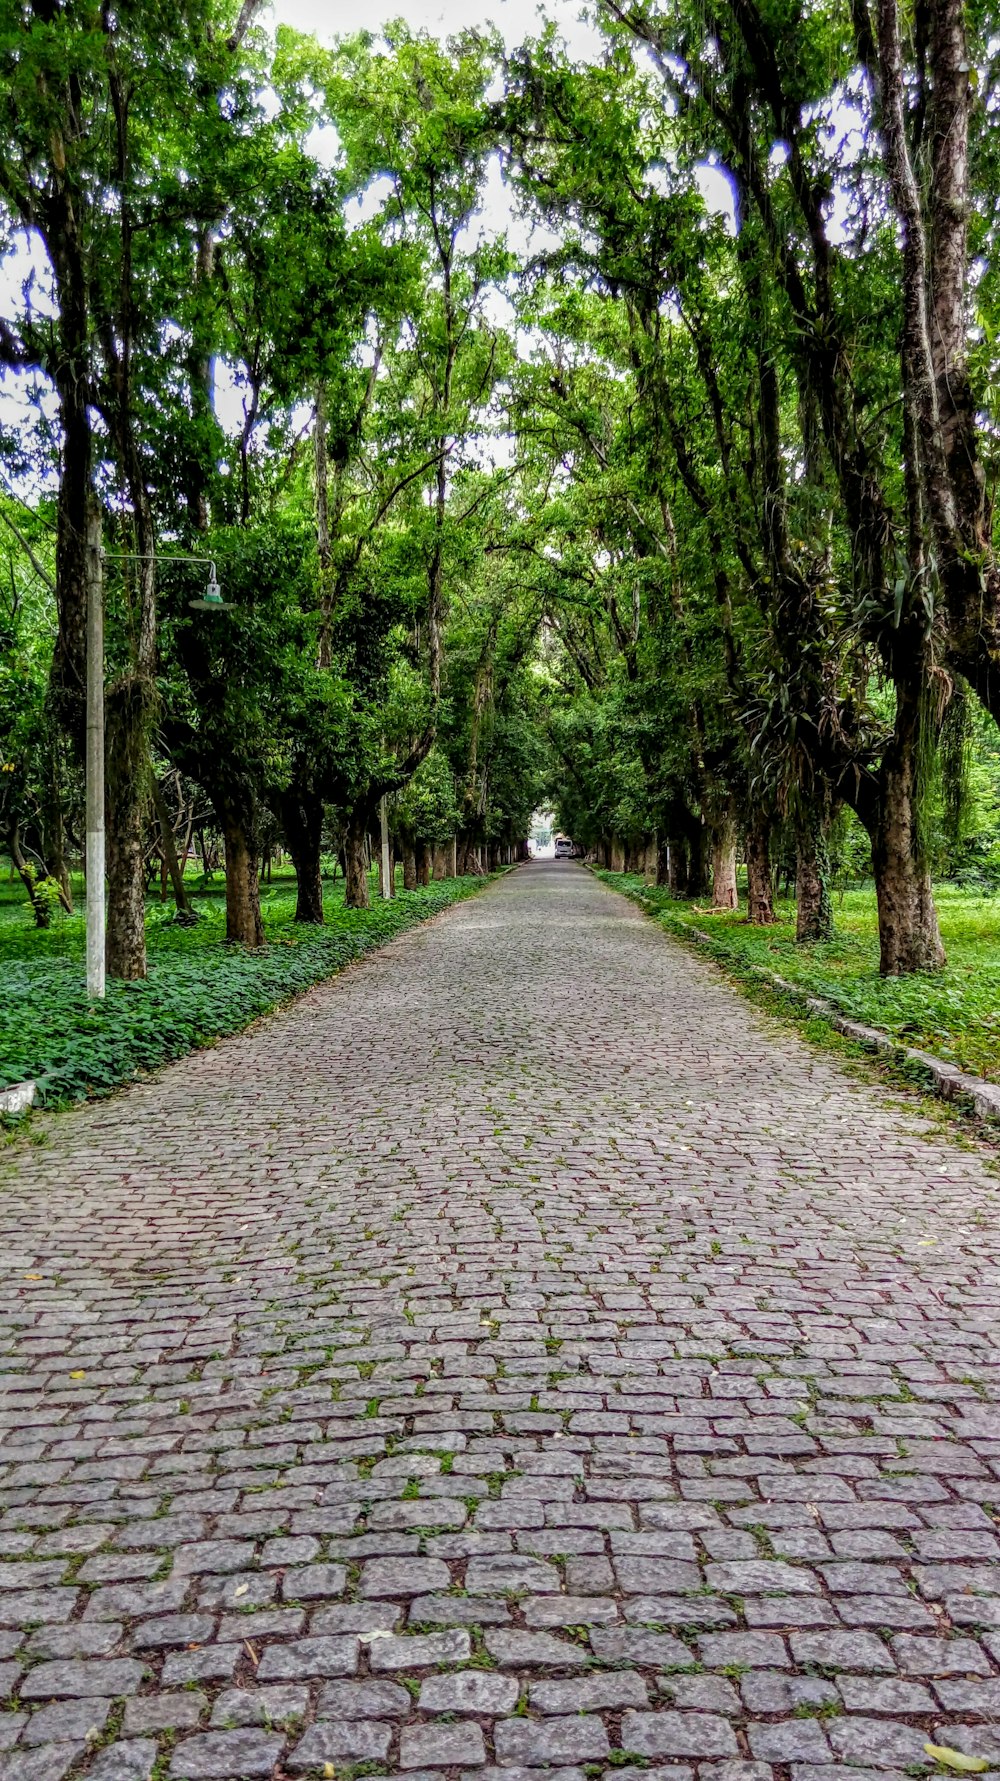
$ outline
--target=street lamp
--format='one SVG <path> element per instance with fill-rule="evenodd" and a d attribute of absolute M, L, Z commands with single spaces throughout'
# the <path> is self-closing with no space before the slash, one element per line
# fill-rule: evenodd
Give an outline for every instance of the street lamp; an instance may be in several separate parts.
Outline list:
<path fill-rule="evenodd" d="M 87 995 L 93 999 L 104 999 L 106 992 L 105 947 L 105 881 L 106 859 L 104 820 L 105 788 L 103 589 L 102 563 L 109 560 L 178 562 L 208 564 L 210 573 L 204 597 L 187 602 L 191 608 L 204 611 L 230 610 L 230 604 L 223 600 L 217 578 L 215 562 L 204 556 L 171 556 L 157 559 L 149 553 L 106 553 L 100 545 L 100 519 L 97 513 L 88 530 L 87 548 L 92 558 L 88 580 L 86 687 L 86 959 Z"/>

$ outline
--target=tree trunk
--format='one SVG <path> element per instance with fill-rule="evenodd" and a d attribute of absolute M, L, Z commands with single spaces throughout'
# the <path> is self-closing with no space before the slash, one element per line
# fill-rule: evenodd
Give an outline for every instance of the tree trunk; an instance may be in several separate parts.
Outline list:
<path fill-rule="evenodd" d="M 291 789 L 277 799 L 284 837 L 296 874 L 296 906 L 294 920 L 299 923 L 322 925 L 324 917 L 321 866 L 321 845 L 324 808 L 322 799 L 311 793 Z"/>
<path fill-rule="evenodd" d="M 345 907 L 365 910 L 370 906 L 368 870 L 367 865 L 367 810 L 358 809 L 351 812 L 345 833 Z"/>
<path fill-rule="evenodd" d="M 166 901 L 165 881 L 168 876 L 172 886 L 177 916 L 192 924 L 196 919 L 184 882 L 183 871 L 178 858 L 171 819 L 163 792 L 155 773 L 151 773 L 151 786 L 154 806 L 160 830 L 163 863 L 161 901 Z"/>
<path fill-rule="evenodd" d="M 28 897 L 36 927 L 40 929 L 48 929 L 51 923 L 51 903 L 44 895 L 39 893 L 37 875 L 33 866 L 24 856 L 21 848 L 18 826 L 15 821 L 8 835 L 7 842 L 12 868 L 20 877 Z"/>
<path fill-rule="evenodd" d="M 257 948 L 264 946 L 264 932 L 260 907 L 258 851 L 253 833 L 254 824 L 248 812 L 240 809 L 235 800 L 227 799 L 217 807 L 223 831 L 225 850 L 226 913 L 227 917 L 226 942 Z"/>
<path fill-rule="evenodd" d="M 929 871 L 921 844 L 918 805 L 918 750 L 921 716 L 919 683 L 896 683 L 897 709 L 893 735 L 882 757 L 878 822 L 871 841 L 878 908 L 882 976 L 941 970 L 946 961 L 939 931 Z"/>
<path fill-rule="evenodd" d="M 404 844 L 402 857 L 403 865 L 403 890 L 410 891 L 417 889 L 418 879 L 416 849 L 412 846 Z"/>
<path fill-rule="evenodd" d="M 796 941 L 800 943 L 827 941 L 832 937 L 834 924 L 829 882 L 830 865 L 824 822 L 819 811 L 807 810 L 796 825 L 796 896 L 797 904 Z"/>
<path fill-rule="evenodd" d="M 712 907 L 717 910 L 734 911 L 738 906 L 736 845 L 737 841 L 736 825 L 732 812 L 728 810 L 713 829 L 712 848 Z"/>
<path fill-rule="evenodd" d="M 748 906 L 747 921 L 753 925 L 771 925 L 775 922 L 770 856 L 770 825 L 766 818 L 758 816 L 752 819 L 746 833 L 745 844 L 748 881 Z"/>
<path fill-rule="evenodd" d="M 674 851 L 673 844 L 661 840 L 657 849 L 655 882 L 658 887 L 669 887 Z"/>
<path fill-rule="evenodd" d="M 610 848 L 609 868 L 612 872 L 621 873 L 625 868 L 625 856 L 623 846 L 618 839 L 613 837 Z"/>
<path fill-rule="evenodd" d="M 708 880 L 709 866 L 706 825 L 698 818 L 692 817 L 687 839 L 687 880 L 685 893 L 689 898 L 702 899 L 709 895 L 709 884 Z"/>
<path fill-rule="evenodd" d="M 133 778 L 117 777 L 107 787 L 106 824 L 106 864 L 108 895 L 106 941 L 106 969 L 109 977 L 127 981 L 142 979 L 147 975 L 145 940 L 145 890 L 144 835 L 145 803 L 142 784 L 145 775 L 138 770 Z"/>
<path fill-rule="evenodd" d="M 54 737 L 48 750 L 47 771 L 44 789 L 42 814 L 43 824 L 43 852 L 47 874 L 58 884 L 61 903 L 68 914 L 73 912 L 72 886 L 65 851 L 65 828 L 62 793 L 61 748 Z"/>
<path fill-rule="evenodd" d="M 443 845 L 436 844 L 433 851 L 433 877 L 435 881 L 442 881 L 447 876 L 447 859 L 446 850 Z"/>

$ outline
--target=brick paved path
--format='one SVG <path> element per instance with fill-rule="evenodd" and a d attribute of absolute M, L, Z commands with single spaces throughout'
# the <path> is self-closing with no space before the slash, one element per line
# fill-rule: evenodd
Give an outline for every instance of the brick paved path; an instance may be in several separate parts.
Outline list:
<path fill-rule="evenodd" d="M 291 1011 L 113 1101 L 54 1119 L 48 1142 L 1 1158 L 0 1685 L 0 1774 L 8 1780 L 349 1776 L 358 1765 L 453 1780 L 498 1768 L 513 1781 L 548 1764 L 565 1781 L 613 1772 L 681 1781 L 821 1781 L 835 1763 L 888 1780 L 921 1771 L 927 1737 L 1000 1762 L 1000 1418 L 998 1181 L 981 1155 L 951 1144 L 756 1013 L 715 974 L 576 866 L 528 867 L 298 1002 Z"/>

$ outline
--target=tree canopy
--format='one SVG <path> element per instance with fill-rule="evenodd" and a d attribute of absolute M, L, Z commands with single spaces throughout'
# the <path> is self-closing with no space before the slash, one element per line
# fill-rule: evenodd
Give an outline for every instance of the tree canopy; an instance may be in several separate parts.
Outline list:
<path fill-rule="evenodd" d="M 0 5 L 0 246 L 18 269 L 0 320 L 0 367 L 26 418 L 0 431 L 0 834 L 42 924 L 71 896 L 70 862 L 80 854 L 87 605 L 106 606 L 108 970 L 123 979 L 145 974 L 144 895 L 152 851 L 169 860 L 182 919 L 186 841 L 199 821 L 224 843 L 229 941 L 263 944 L 257 879 L 262 852 L 278 838 L 295 863 L 300 920 L 322 921 L 322 859 L 342 855 L 349 903 L 363 903 L 380 811 L 409 885 L 439 866 L 478 872 L 518 853 L 539 804 L 603 864 L 654 859 L 661 882 L 731 907 L 743 853 L 752 922 L 769 922 L 774 864 L 791 862 L 804 943 L 830 933 L 830 856 L 871 864 L 885 973 L 936 969 L 943 961 L 930 874 L 993 858 L 1000 709 L 1000 573 L 993 525 L 998 433 L 996 156 L 997 34 L 988 13 L 950 0 L 902 11 L 897 0 L 730 0 L 712 12 L 683 0 L 598 0 L 601 51 L 576 59 L 549 25 L 511 53 L 488 27 L 441 42 L 397 22 L 323 44 L 283 26 L 269 36 L 257 0 L 95 7 L 81 0 Z M 227 610 L 191 611 L 215 563 Z"/>

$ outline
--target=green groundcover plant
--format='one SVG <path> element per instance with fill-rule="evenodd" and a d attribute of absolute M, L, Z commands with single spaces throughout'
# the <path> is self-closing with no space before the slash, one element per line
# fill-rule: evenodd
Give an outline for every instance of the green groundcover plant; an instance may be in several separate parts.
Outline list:
<path fill-rule="evenodd" d="M 717 914 L 702 904 L 678 900 L 665 889 L 647 885 L 636 875 L 599 873 L 604 881 L 632 897 L 671 930 L 698 928 L 712 938 L 712 950 L 723 964 L 765 966 L 808 992 L 825 997 L 846 1014 L 891 1033 L 904 1044 L 921 1048 L 992 1081 L 1000 1080 L 1000 955 L 996 943 L 1000 924 L 1000 896 L 949 884 L 935 884 L 935 896 L 948 962 L 943 972 L 880 978 L 876 900 L 873 886 L 843 891 L 835 896 L 835 935 L 829 942 L 802 946 L 795 943 L 795 905 L 790 899 L 776 902 L 777 924 L 769 927 L 749 926 L 743 910 Z"/>
<path fill-rule="evenodd" d="M 284 884 L 264 893 L 266 946 L 258 952 L 221 944 L 226 919 L 221 898 L 197 901 L 201 919 L 191 929 L 175 925 L 155 905 L 148 910 L 149 976 L 140 982 L 109 982 L 104 1003 L 89 1002 L 84 987 L 84 924 L 81 916 L 56 918 L 47 933 L 35 931 L 23 901 L 0 908 L 0 1087 L 31 1078 L 47 1106 L 106 1093 L 145 1071 L 234 1032 L 412 926 L 473 894 L 486 882 L 481 876 L 439 881 L 357 911 L 344 908 L 341 886 L 327 887 L 323 928 L 293 923 L 294 891 Z"/>

